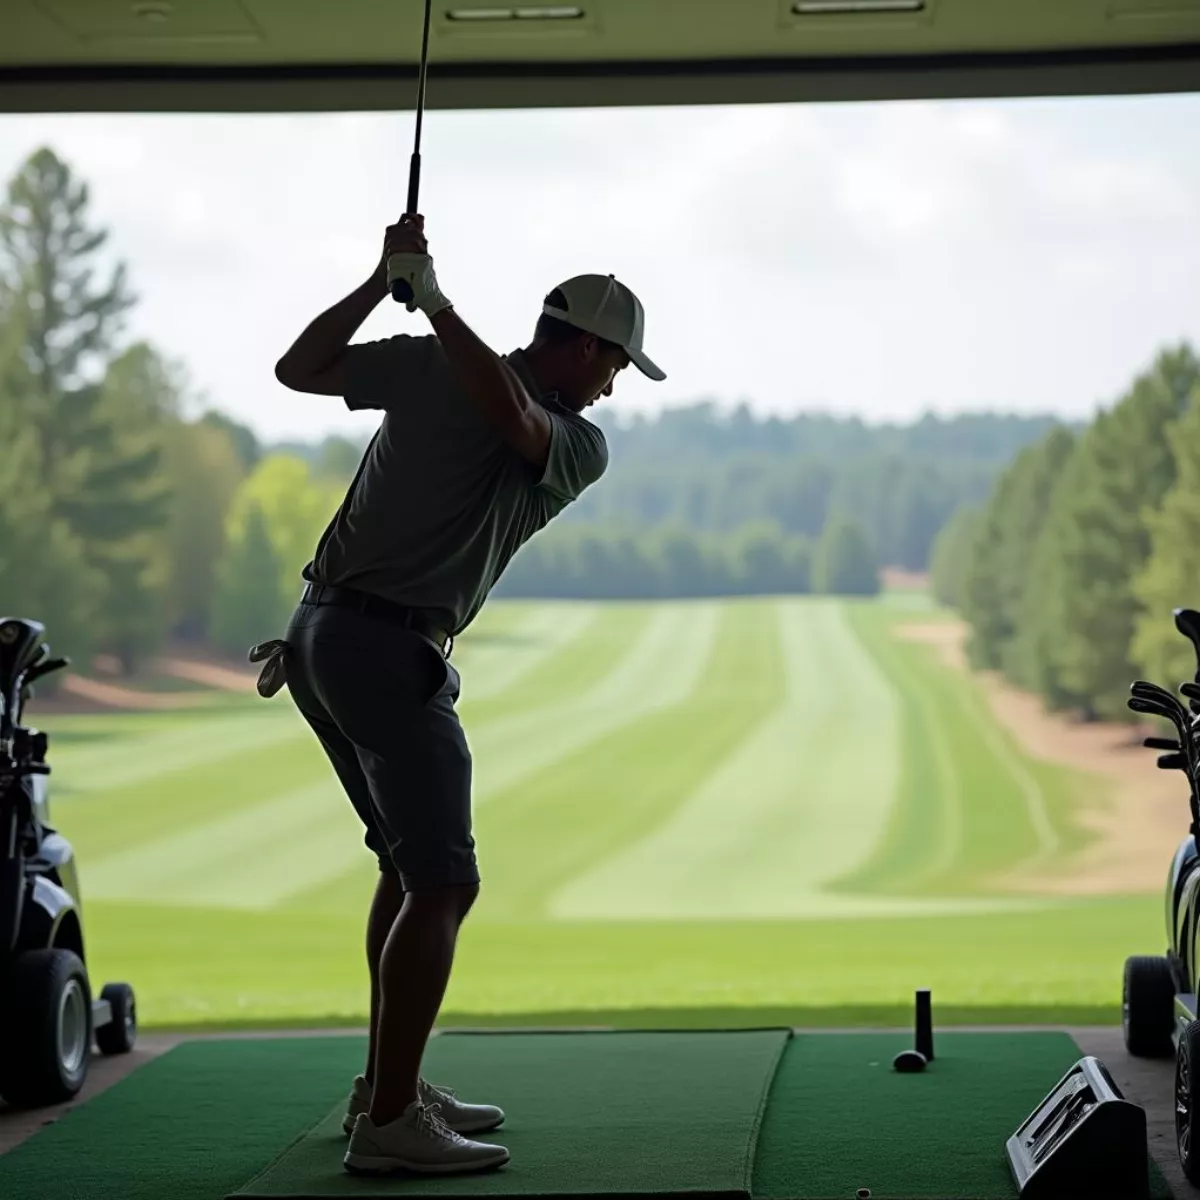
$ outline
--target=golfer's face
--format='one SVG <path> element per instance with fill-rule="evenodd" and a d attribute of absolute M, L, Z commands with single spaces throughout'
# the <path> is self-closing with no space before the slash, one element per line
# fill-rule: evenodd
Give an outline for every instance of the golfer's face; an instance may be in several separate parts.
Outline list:
<path fill-rule="evenodd" d="M 589 405 L 602 397 L 612 396 L 616 375 L 629 364 L 628 355 L 621 349 L 611 350 L 601 349 L 597 356 L 597 380 L 591 395 L 587 401 Z"/>

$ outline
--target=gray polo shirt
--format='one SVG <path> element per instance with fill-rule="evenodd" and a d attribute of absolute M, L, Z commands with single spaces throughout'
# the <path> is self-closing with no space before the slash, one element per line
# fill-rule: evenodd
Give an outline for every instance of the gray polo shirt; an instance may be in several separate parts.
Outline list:
<path fill-rule="evenodd" d="M 350 410 L 380 409 L 385 413 L 379 431 L 365 456 L 358 479 L 331 522 L 309 570 L 313 581 L 356 588 L 421 610 L 452 634 L 461 633 L 478 613 L 490 591 L 520 546 L 604 473 L 609 459 L 604 435 L 595 425 L 558 403 L 554 394 L 540 394 L 521 351 L 505 356 L 532 395 L 547 411 L 552 422 L 548 462 L 541 472 L 512 449 L 486 421 L 458 383 L 437 336 L 399 336 L 350 346 L 346 359 L 348 380 L 345 402 Z"/>

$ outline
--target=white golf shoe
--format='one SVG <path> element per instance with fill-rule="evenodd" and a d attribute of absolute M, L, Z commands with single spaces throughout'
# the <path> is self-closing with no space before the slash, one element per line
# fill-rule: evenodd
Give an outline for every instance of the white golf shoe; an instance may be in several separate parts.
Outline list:
<path fill-rule="evenodd" d="M 418 1082 L 418 1097 L 422 1103 L 439 1105 L 443 1121 L 452 1130 L 461 1134 L 486 1132 L 498 1128 L 505 1120 L 504 1110 L 492 1105 L 467 1104 L 459 1100 L 454 1090 L 431 1084 L 422 1078 Z M 353 1133 L 357 1116 L 369 1111 L 372 1098 L 372 1089 L 363 1075 L 354 1078 L 342 1127 L 348 1136 Z"/>
<path fill-rule="evenodd" d="M 344 1161 L 345 1169 L 353 1173 L 380 1174 L 404 1170 L 424 1174 L 447 1174 L 481 1171 L 497 1168 L 508 1162 L 510 1156 L 506 1147 L 468 1140 L 447 1126 L 442 1118 L 437 1104 L 427 1105 L 415 1100 L 399 1118 L 382 1127 L 375 1126 L 366 1112 L 357 1116 Z"/>

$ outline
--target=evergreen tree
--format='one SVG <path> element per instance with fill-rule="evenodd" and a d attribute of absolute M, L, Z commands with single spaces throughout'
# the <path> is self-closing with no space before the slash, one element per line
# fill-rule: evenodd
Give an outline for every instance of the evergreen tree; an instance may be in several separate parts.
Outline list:
<path fill-rule="evenodd" d="M 223 427 L 202 420 L 194 423 L 177 423 L 170 432 L 166 451 L 173 488 L 171 511 L 167 534 L 170 579 L 168 613 L 172 630 L 188 640 L 201 640 L 208 635 L 217 576 L 216 571 L 225 545 L 227 521 L 232 503 L 246 471 L 231 434 Z"/>
<path fill-rule="evenodd" d="M 148 344 L 139 341 L 113 360 L 105 376 L 93 412 L 95 423 L 82 487 L 60 504 L 73 529 L 82 537 L 90 561 L 106 582 L 98 633 L 101 644 L 129 671 L 159 647 L 169 627 L 170 552 L 168 530 L 173 498 L 173 482 L 168 470 L 166 454 L 170 433 L 175 425 L 184 384 L 177 369 L 163 360 Z"/>
<path fill-rule="evenodd" d="M 248 474 L 257 466 L 262 456 L 262 449 L 254 432 L 248 427 L 215 410 L 208 410 L 199 419 L 200 424 L 218 429 L 229 437 L 242 463 L 244 473 Z"/>
<path fill-rule="evenodd" d="M 968 657 L 977 667 L 1002 670 L 1016 680 L 1024 668 L 1023 653 L 1018 644 L 1026 625 L 1023 618 L 1024 596 L 1030 582 L 1033 553 L 1051 498 L 1074 447 L 1074 438 L 1064 427 L 1050 430 L 1041 442 L 1023 449 L 998 479 L 971 542 L 962 585 L 963 613 L 969 624 Z"/>
<path fill-rule="evenodd" d="M 1173 690 L 1181 681 L 1192 679 L 1198 669 L 1191 644 L 1175 630 L 1172 613 L 1177 607 L 1200 608 L 1200 385 L 1193 389 L 1184 417 L 1168 428 L 1168 440 L 1176 468 L 1175 482 L 1165 495 L 1160 511 L 1147 513 L 1151 551 L 1142 570 L 1134 581 L 1133 591 L 1142 608 L 1136 619 L 1131 658 L 1140 674 Z"/>
<path fill-rule="evenodd" d="M 1043 534 L 1042 559 L 1047 576 L 1039 587 L 1040 604 L 1032 610 L 1041 671 L 1051 670 L 1057 690 L 1075 698 L 1085 714 L 1126 721 L 1128 687 L 1138 668 L 1131 659 L 1134 628 L 1141 608 L 1133 586 L 1151 551 L 1147 514 L 1158 509 L 1175 478 L 1175 465 L 1167 439 L 1167 429 L 1183 412 L 1192 389 L 1200 382 L 1200 363 L 1187 346 L 1164 352 L 1111 411 L 1100 414 L 1080 440 L 1061 485 L 1055 489 Z"/>
<path fill-rule="evenodd" d="M 88 189 L 52 151 L 42 148 L 29 158 L 11 181 L 0 215 L 0 305 L 8 328 L 15 330 L 30 384 L 20 400 L 24 426 L 35 431 L 53 511 L 81 542 L 93 571 L 105 581 L 95 632 L 102 648 L 116 654 L 128 668 L 141 650 L 151 648 L 163 629 L 157 615 L 166 575 L 161 536 L 169 501 L 169 488 L 161 462 L 163 430 L 177 400 L 168 371 L 146 345 L 133 346 L 113 362 L 117 335 L 133 299 L 127 289 L 124 265 L 118 263 L 104 284 L 97 283 L 97 257 L 108 235 L 90 224 Z"/>
<path fill-rule="evenodd" d="M 212 638 L 215 645 L 229 654 L 243 657 L 250 646 L 258 642 L 280 636 L 289 611 L 280 593 L 280 569 L 265 515 L 258 503 L 250 503 L 236 532 L 232 531 L 219 563 L 212 621 Z"/>
<path fill-rule="evenodd" d="M 881 587 L 878 564 L 873 550 L 861 526 L 847 516 L 834 516 L 827 525 L 816 547 L 813 568 L 813 590 L 823 594 L 854 596 L 877 595 Z"/>
<path fill-rule="evenodd" d="M 940 531 L 933 547 L 931 563 L 931 590 L 936 600 L 946 607 L 957 609 L 962 607 L 974 540 L 979 534 L 983 514 L 981 509 L 970 506 L 960 508 Z"/>
<path fill-rule="evenodd" d="M 44 464 L 38 430 L 22 419 L 24 388 L 33 386 L 11 330 L 0 325 L 0 478 L 0 615 L 22 617 L 43 622 L 55 653 L 68 655 L 77 669 L 87 669 L 93 647 L 93 621 L 100 604 L 103 582 L 89 566 L 81 541 L 62 518 L 56 516 L 44 482 Z M 48 678 L 43 687 L 51 690 L 60 682 L 61 676 Z"/>

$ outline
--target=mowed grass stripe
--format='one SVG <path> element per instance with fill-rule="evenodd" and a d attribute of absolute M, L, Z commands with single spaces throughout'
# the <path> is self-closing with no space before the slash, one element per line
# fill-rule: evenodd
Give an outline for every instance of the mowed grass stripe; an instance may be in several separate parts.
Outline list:
<path fill-rule="evenodd" d="M 545 645 L 534 661 L 500 693 L 480 691 L 471 660 L 460 663 L 463 685 L 460 713 L 469 736 L 492 721 L 531 708 L 545 709 L 548 703 L 583 696 L 609 674 L 651 623 L 652 611 L 645 605 L 583 606 L 566 602 L 546 608 L 538 636 Z"/>
<path fill-rule="evenodd" d="M 688 620 L 698 609 L 671 605 L 678 669 L 693 675 L 688 690 L 672 704 L 624 723 L 497 795 L 479 810 L 477 824 L 483 871 L 489 880 L 479 906 L 480 920 L 512 920 L 544 915 L 553 895 L 596 862 L 616 853 L 669 815 L 773 707 L 783 687 L 777 622 L 760 620 L 762 604 L 730 603 L 715 610 L 699 605 L 699 611 L 720 611 L 715 640 L 701 654 L 688 640 Z M 507 866 L 490 874 L 490 861 Z"/>
<path fill-rule="evenodd" d="M 565 678 L 559 694 L 545 696 L 542 706 L 473 723 L 468 733 L 475 761 L 475 799 L 482 806 L 528 779 L 627 725 L 688 699 L 700 678 L 718 623 L 718 605 L 703 603 L 652 605 L 648 619 L 635 624 L 639 632 L 627 641 L 609 642 L 607 670 L 587 688 L 571 689 Z M 605 619 L 619 621 L 632 610 L 614 609 Z"/>
<path fill-rule="evenodd" d="M 55 795 L 68 805 L 85 798 L 90 802 L 94 794 L 132 787 L 168 774 L 178 774 L 242 752 L 257 752 L 311 735 L 287 695 L 281 695 L 270 702 L 231 697 L 220 710 L 167 712 L 132 736 L 125 733 L 121 715 L 98 717 L 90 732 L 106 728 L 119 736 L 82 738 L 77 727 L 75 739 L 68 736 L 60 747 L 50 726 Z"/>
<path fill-rule="evenodd" d="M 574 657 L 579 645 L 559 656 L 573 660 L 561 663 L 557 690 L 539 694 L 542 706 L 510 713 L 505 706 L 491 711 L 490 719 L 463 718 L 474 754 L 474 799 L 476 811 L 521 788 L 527 779 L 553 779 L 559 765 L 610 735 L 687 699 L 696 687 L 716 634 L 719 606 L 710 602 L 664 605 L 603 606 L 601 619 L 588 642 L 589 655 L 582 663 Z M 292 899 L 298 908 L 360 907 L 375 880 L 352 867 L 341 878 L 307 889 Z M 578 680 L 594 675 L 587 687 L 579 687 Z"/>
<path fill-rule="evenodd" d="M 73 840 L 87 879 L 106 858 L 129 851 L 136 855 L 154 855 L 161 839 L 201 836 L 204 827 L 267 803 L 320 780 L 334 779 L 324 754 L 306 726 L 298 724 L 286 742 L 272 737 L 275 728 L 270 720 L 257 716 L 244 719 L 250 733 L 257 721 L 264 723 L 265 746 L 231 750 L 215 741 L 205 762 L 173 770 L 170 759 L 157 762 L 157 772 L 130 784 L 97 791 L 60 808 L 56 795 L 52 796 L 52 810 L 65 835 Z M 120 736 L 114 727 L 114 741 Z"/>
<path fill-rule="evenodd" d="M 599 612 L 598 605 L 582 603 L 569 605 L 547 604 L 496 605 L 501 614 L 479 628 L 471 627 L 454 648 L 453 660 L 463 678 L 464 698 L 476 704 L 500 697 L 502 702 L 509 702 L 521 692 L 524 680 L 548 659 L 557 659 L 563 649 L 584 636 L 595 621 Z"/>
<path fill-rule="evenodd" d="M 903 698 L 906 756 L 897 806 L 881 847 L 863 871 L 849 873 L 838 882 L 844 891 L 906 894 L 995 893 L 995 878 L 1045 853 L 1044 830 L 1032 823 L 1027 780 L 1034 778 L 1041 790 L 1046 812 L 1062 845 L 1076 844 L 1065 818 L 1077 779 L 1025 759 L 1000 731 L 988 730 L 981 724 L 976 682 L 939 662 L 929 647 L 903 639 L 895 632 L 896 615 L 864 608 L 851 613 L 851 621 Z M 1013 761 L 1019 761 L 1022 769 L 1014 774 Z"/>
<path fill-rule="evenodd" d="M 774 705 L 673 813 L 639 840 L 564 887 L 549 905 L 553 916 L 571 919 L 756 919 L 819 914 L 836 906 L 821 884 L 860 863 L 881 831 L 900 775 L 898 707 L 891 687 L 844 620 L 844 605 L 836 601 L 790 600 L 763 607 L 753 620 L 778 626 L 782 675 L 778 696 L 771 696 L 772 678 L 747 674 L 727 701 L 743 707 L 745 693 L 759 690 Z M 691 754 L 691 745 L 673 751 Z"/>
<path fill-rule="evenodd" d="M 364 856 L 362 833 L 352 809 L 332 777 L 247 805 L 222 817 L 91 861 L 87 871 L 87 894 L 99 899 L 156 901 L 163 904 L 262 909 L 276 904 L 310 883 L 315 869 L 327 872 L 327 877 L 343 873 L 348 863 Z"/>

